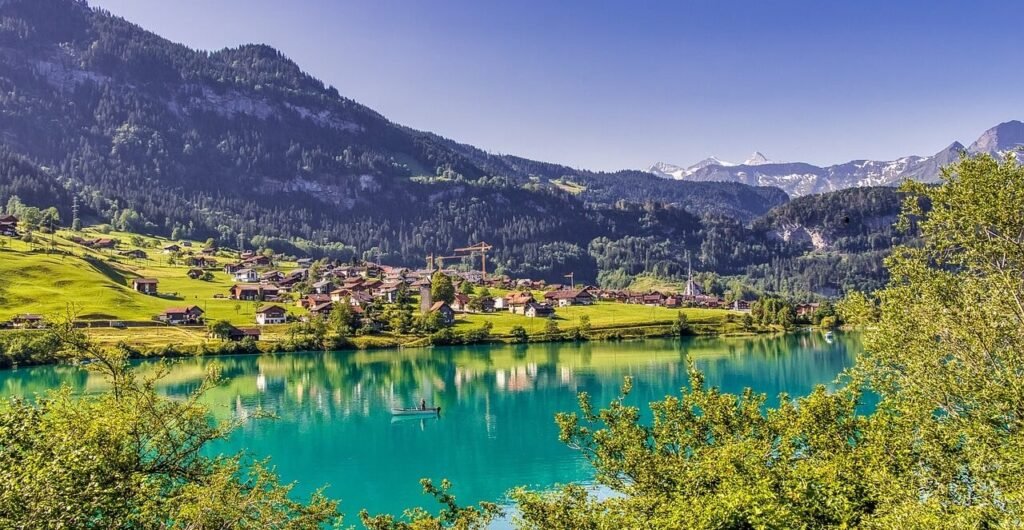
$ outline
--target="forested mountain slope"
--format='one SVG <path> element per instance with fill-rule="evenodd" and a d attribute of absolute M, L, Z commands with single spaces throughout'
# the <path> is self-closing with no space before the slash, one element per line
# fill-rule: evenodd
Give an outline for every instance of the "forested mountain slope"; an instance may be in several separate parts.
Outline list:
<path fill-rule="evenodd" d="M 599 173 L 499 154 L 398 125 L 307 74 L 277 50 L 258 44 L 212 52 L 194 50 L 168 41 L 108 13 L 76 0 L 0 0 L 0 204 L 15 195 L 28 204 L 58 207 L 68 222 L 72 197 L 77 197 L 83 213 L 129 230 L 200 238 L 213 237 L 233 247 L 269 246 L 283 252 L 380 259 L 395 264 L 420 265 L 427 254 L 449 255 L 453 249 L 483 240 L 496 245 L 491 261 L 502 273 L 559 280 L 570 270 L 581 281 L 597 281 L 599 273 L 680 275 L 689 254 L 701 269 L 735 276 L 800 256 L 807 250 L 801 242 L 776 238 L 774 221 L 751 222 L 789 200 L 782 190 L 734 183 L 667 181 L 639 171 Z"/>

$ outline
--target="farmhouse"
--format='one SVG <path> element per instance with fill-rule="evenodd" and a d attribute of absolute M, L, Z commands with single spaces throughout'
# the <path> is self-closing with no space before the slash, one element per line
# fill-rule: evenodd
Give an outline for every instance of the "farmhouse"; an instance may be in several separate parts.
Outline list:
<path fill-rule="evenodd" d="M 453 301 L 451 305 L 452 309 L 459 312 L 468 312 L 469 310 L 470 297 L 462 293 L 455 294 L 455 296 Z"/>
<path fill-rule="evenodd" d="M 227 339 L 236 342 L 249 338 L 256 341 L 260 340 L 261 332 L 259 328 L 239 328 L 231 326 L 233 327 L 227 332 Z"/>
<path fill-rule="evenodd" d="M 202 277 L 204 273 L 203 269 L 196 268 L 192 268 L 187 271 L 187 276 L 192 279 L 198 279 Z"/>
<path fill-rule="evenodd" d="M 449 304 L 443 301 L 438 301 L 433 304 L 430 309 L 429 313 L 439 313 L 445 326 L 449 326 L 453 325 L 455 320 L 455 312 Z"/>
<path fill-rule="evenodd" d="M 137 249 L 122 251 L 118 253 L 119 255 L 130 258 L 135 259 L 147 259 L 147 254 L 143 250 Z"/>
<path fill-rule="evenodd" d="M 233 273 L 234 280 L 240 282 L 246 282 L 250 283 L 259 281 L 259 276 L 258 272 L 253 269 L 249 268 L 245 268 L 237 270 Z"/>
<path fill-rule="evenodd" d="M 237 284 L 232 286 L 229 290 L 233 299 L 249 301 L 266 301 L 276 299 L 280 293 L 280 289 L 274 285 L 254 284 Z"/>
<path fill-rule="evenodd" d="M 12 237 L 17 235 L 17 230 L 18 219 L 12 215 L 7 215 L 5 216 L 0 216 L 0 235 L 10 236 Z"/>
<path fill-rule="evenodd" d="M 17 328 L 39 328 L 44 327 L 45 322 L 42 316 L 37 314 L 22 314 L 14 317 L 11 321 L 12 325 Z"/>
<path fill-rule="evenodd" d="M 535 302 L 531 302 L 526 305 L 524 312 L 524 315 L 530 318 L 534 318 L 538 317 L 545 318 L 553 316 L 555 312 L 554 308 L 547 304 L 543 304 Z"/>
<path fill-rule="evenodd" d="M 267 305 L 259 308 L 256 312 L 255 318 L 258 325 L 279 324 L 285 323 L 287 312 L 283 307 L 276 305 Z"/>
<path fill-rule="evenodd" d="M 163 247 L 162 252 L 165 254 L 175 254 L 181 252 L 181 247 L 176 244 L 172 244 Z"/>
<path fill-rule="evenodd" d="M 204 256 L 194 256 L 188 258 L 187 265 L 191 267 L 202 268 L 213 268 L 217 266 L 217 262 L 215 259 Z"/>
<path fill-rule="evenodd" d="M 576 305 L 591 305 L 596 301 L 596 297 L 591 293 L 587 287 L 580 289 L 569 289 L 552 291 L 545 293 L 544 298 L 548 301 L 561 307 Z"/>
<path fill-rule="evenodd" d="M 505 297 L 505 303 L 511 313 L 524 315 L 528 304 L 536 302 L 536 301 L 531 292 L 525 291 L 518 291 L 509 293 Z"/>
<path fill-rule="evenodd" d="M 138 292 L 149 295 L 157 295 L 157 290 L 158 280 L 153 278 L 137 278 L 132 280 L 132 288 Z"/>
<path fill-rule="evenodd" d="M 190 307 L 172 308 L 167 309 L 157 317 L 159 320 L 171 325 L 194 324 L 201 324 L 203 320 L 202 316 L 204 311 L 197 306 L 188 306 Z"/>

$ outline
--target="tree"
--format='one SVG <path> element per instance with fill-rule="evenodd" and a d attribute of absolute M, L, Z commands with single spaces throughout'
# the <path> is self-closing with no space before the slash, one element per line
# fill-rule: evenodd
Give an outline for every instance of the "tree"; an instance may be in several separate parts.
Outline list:
<path fill-rule="evenodd" d="M 220 382 L 215 369 L 187 399 L 167 399 L 156 390 L 159 380 L 169 373 L 168 364 L 158 366 L 154 374 L 142 378 L 129 366 L 125 351 L 97 349 L 69 320 L 59 323 L 55 332 L 65 359 L 92 359 L 88 368 L 104 376 L 111 389 L 102 393 L 73 396 L 68 388 L 51 392 L 37 400 L 12 399 L 0 412 L 0 465 L 9 472 L 0 474 L 0 526 L 7 528 L 31 527 L 243 528 L 264 527 L 313 530 L 340 520 L 336 503 L 317 491 L 304 503 L 292 499 L 291 486 L 282 486 L 265 462 L 250 463 L 241 456 L 206 457 L 208 444 L 225 439 L 239 421 L 215 421 L 201 403 L 203 395 Z"/>
<path fill-rule="evenodd" d="M 222 339 L 223 340 L 229 338 L 231 332 L 235 327 L 226 320 L 218 320 L 208 325 L 208 331 L 211 336 Z"/>
<path fill-rule="evenodd" d="M 333 304 L 330 316 L 330 328 L 336 340 L 339 340 L 350 335 L 356 323 L 355 315 L 347 298 L 340 302 Z"/>
<path fill-rule="evenodd" d="M 431 282 L 431 297 L 434 302 L 443 301 L 450 304 L 454 301 L 455 295 L 455 289 L 451 280 L 448 276 L 438 270 L 432 277 Z"/>
<path fill-rule="evenodd" d="M 511 328 L 509 333 L 513 343 L 526 343 L 528 340 L 528 335 L 527 331 L 522 325 L 516 325 Z"/>
<path fill-rule="evenodd" d="M 685 335 L 689 333 L 690 329 L 687 317 L 683 311 L 678 311 L 676 320 L 672 324 L 672 333 L 677 336 Z"/>
<path fill-rule="evenodd" d="M 561 334 L 561 332 L 557 321 L 554 317 L 546 318 L 544 332 L 546 336 L 550 339 L 558 338 Z"/>
<path fill-rule="evenodd" d="M 876 322 L 879 318 L 879 309 L 875 301 L 859 291 L 849 291 L 846 296 L 835 304 L 835 310 L 838 317 L 844 324 L 855 327 L 863 327 Z"/>

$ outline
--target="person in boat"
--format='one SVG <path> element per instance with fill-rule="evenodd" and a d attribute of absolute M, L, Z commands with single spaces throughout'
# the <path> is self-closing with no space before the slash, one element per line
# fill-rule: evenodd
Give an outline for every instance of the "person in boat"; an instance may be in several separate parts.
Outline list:
<path fill-rule="evenodd" d="M 426 410 L 426 404 L 425 399 L 421 399 L 421 402 L 419 408 L 421 410 Z"/>

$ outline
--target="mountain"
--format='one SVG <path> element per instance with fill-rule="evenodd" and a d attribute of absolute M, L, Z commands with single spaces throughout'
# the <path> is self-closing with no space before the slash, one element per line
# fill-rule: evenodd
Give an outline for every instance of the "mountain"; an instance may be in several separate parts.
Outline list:
<path fill-rule="evenodd" d="M 67 224 L 75 198 L 83 214 L 121 228 L 170 236 L 211 237 L 227 245 L 346 259 L 371 257 L 395 264 L 420 265 L 427 254 L 450 254 L 452 249 L 485 240 L 496 246 L 488 261 L 509 275 L 559 279 L 571 269 L 581 281 L 596 280 L 600 269 L 591 244 L 597 239 L 671 241 L 685 250 L 698 249 L 713 226 L 726 226 L 748 238 L 744 225 L 789 199 L 782 190 L 731 183 L 668 181 L 640 171 L 596 172 L 485 151 L 435 134 L 403 127 L 315 79 L 277 49 L 252 44 L 216 51 L 195 50 L 169 41 L 80 0 L 0 0 L 0 206 L 15 196 L 31 206 L 57 206 Z M 755 255 L 719 245 L 708 260 L 721 270 L 739 272 L 748 261 L 766 259 L 754 241 Z"/>
<path fill-rule="evenodd" d="M 770 160 L 763 154 L 761 152 L 755 151 L 747 160 L 743 162 L 743 165 L 752 166 L 774 163 Z"/>
<path fill-rule="evenodd" d="M 665 171 L 679 167 L 661 163 L 649 168 L 651 173 L 661 177 L 706 182 L 733 182 L 756 186 L 769 186 L 781 188 L 794 197 L 855 187 L 874 186 L 892 186 L 908 179 L 926 182 L 937 182 L 940 172 L 940 168 L 956 160 L 962 152 L 974 154 L 984 153 L 1000 156 L 1024 144 L 1024 122 L 1010 121 L 989 129 L 967 149 L 959 141 L 930 156 L 909 156 L 890 161 L 857 160 L 841 164 L 823 167 L 805 163 L 774 163 L 757 153 L 742 164 L 716 163 L 713 157 L 680 171 Z"/>

